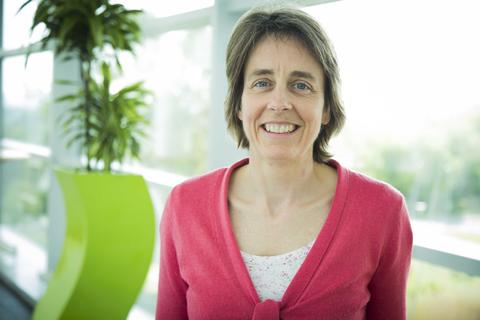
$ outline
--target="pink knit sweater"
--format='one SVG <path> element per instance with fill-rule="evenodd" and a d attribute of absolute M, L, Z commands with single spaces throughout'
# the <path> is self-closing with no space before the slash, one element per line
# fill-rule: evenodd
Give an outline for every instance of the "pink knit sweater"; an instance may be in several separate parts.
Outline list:
<path fill-rule="evenodd" d="M 197 319 L 247 319 L 270 320 L 285 319 L 290 320 L 317 319 L 406 319 L 406 281 L 411 258 L 412 244 L 412 234 L 405 202 L 400 193 L 388 185 L 343 168 L 333 159 L 328 164 L 337 169 L 338 177 L 336 191 L 328 217 L 311 250 L 287 289 L 281 301 L 267 300 L 261 303 L 242 259 L 229 218 L 228 205 L 228 186 L 232 171 L 248 162 L 247 158 L 227 168 L 220 169 L 183 183 L 173 189 L 167 202 L 160 227 L 161 243 L 160 271 L 156 318 L 162 320 Z"/>

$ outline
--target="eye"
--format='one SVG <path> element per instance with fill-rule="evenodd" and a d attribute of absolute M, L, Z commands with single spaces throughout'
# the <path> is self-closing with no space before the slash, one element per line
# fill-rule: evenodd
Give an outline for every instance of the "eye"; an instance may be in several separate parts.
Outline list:
<path fill-rule="evenodd" d="M 260 80 L 256 82 L 255 82 L 253 86 L 253 87 L 258 88 L 265 88 L 269 86 L 271 84 L 266 80 Z"/>
<path fill-rule="evenodd" d="M 295 89 L 301 91 L 307 91 L 312 89 L 305 83 L 303 82 L 297 82 L 293 83 L 294 90 Z"/>

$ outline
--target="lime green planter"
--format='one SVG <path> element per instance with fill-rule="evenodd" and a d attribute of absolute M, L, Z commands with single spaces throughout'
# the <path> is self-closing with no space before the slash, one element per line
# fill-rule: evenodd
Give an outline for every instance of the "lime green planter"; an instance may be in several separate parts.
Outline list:
<path fill-rule="evenodd" d="M 100 173 L 77 173 L 60 170 L 55 171 L 64 195 L 66 211 L 66 234 L 61 257 L 45 293 L 34 310 L 33 319 L 38 320 L 65 319 L 125 319 L 140 292 L 152 258 L 155 231 L 154 210 L 145 181 L 141 176 Z"/>

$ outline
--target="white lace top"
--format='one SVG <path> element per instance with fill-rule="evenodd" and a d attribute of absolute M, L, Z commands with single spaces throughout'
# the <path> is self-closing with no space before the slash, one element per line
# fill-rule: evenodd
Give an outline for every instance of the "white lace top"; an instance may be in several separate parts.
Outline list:
<path fill-rule="evenodd" d="M 280 301 L 284 293 L 306 257 L 312 246 L 313 246 L 314 240 L 308 244 L 296 250 L 285 254 L 273 256 L 262 256 L 252 255 L 241 251 L 241 254 L 250 276 L 261 301 L 269 299 Z"/>

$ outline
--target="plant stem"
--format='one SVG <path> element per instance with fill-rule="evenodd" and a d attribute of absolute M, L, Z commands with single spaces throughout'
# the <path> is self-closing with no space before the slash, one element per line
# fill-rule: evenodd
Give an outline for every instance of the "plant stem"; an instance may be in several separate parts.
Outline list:
<path fill-rule="evenodd" d="M 85 100 L 85 124 L 84 122 L 85 128 L 85 145 L 84 145 L 87 158 L 87 163 L 86 170 L 91 172 L 91 168 L 90 164 L 91 160 L 90 155 L 90 139 L 91 141 L 90 132 L 90 120 L 91 114 L 90 110 L 91 104 L 91 94 L 89 85 L 91 76 L 91 59 L 87 56 L 82 55 L 81 62 L 81 74 L 84 88 Z"/>

